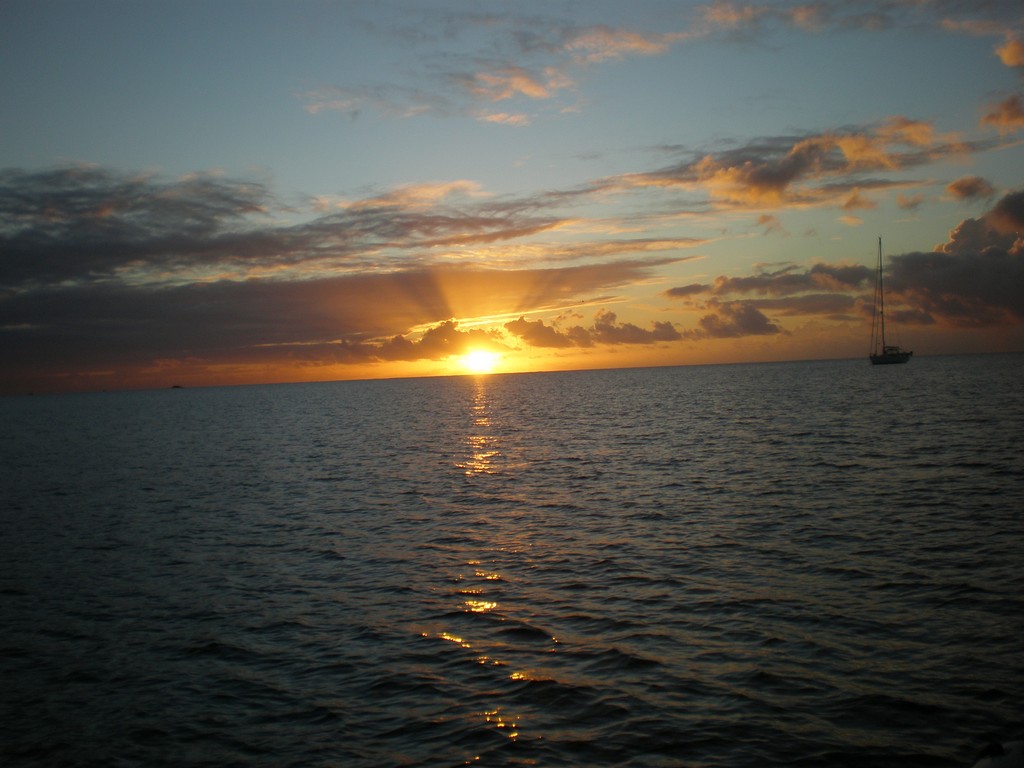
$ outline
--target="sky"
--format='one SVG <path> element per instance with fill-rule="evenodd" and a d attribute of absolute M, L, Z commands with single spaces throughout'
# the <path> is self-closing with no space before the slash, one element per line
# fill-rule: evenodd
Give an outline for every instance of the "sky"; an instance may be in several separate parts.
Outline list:
<path fill-rule="evenodd" d="M 875 267 L 882 238 L 889 338 L 920 355 L 1024 350 L 1024 6 L 1017 0 L 821 0 L 809 2 L 568 1 L 564 2 L 178 0 L 171 2 L 5 0 L 0 10 L 0 394 L 694 364 L 866 357 L 869 349 Z"/>

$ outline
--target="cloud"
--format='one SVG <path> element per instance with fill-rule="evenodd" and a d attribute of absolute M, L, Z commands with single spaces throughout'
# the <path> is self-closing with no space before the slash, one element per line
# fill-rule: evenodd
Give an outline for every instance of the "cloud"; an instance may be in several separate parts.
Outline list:
<path fill-rule="evenodd" d="M 820 263 L 801 273 L 795 265 L 787 265 L 773 271 L 761 269 L 751 276 L 719 276 L 707 289 L 707 293 L 716 296 L 755 294 L 765 296 L 788 296 L 804 292 L 825 290 L 842 291 L 859 288 L 871 280 L 873 273 L 869 268 L 859 265 L 839 265 Z M 683 289 L 670 289 L 669 296 L 677 297 L 697 294 L 696 286 L 690 286 Z"/>
<path fill-rule="evenodd" d="M 836 320 L 849 320 L 858 318 L 858 298 L 845 293 L 816 293 L 772 299 L 751 300 L 747 303 L 758 309 L 786 316 L 818 316 Z"/>
<path fill-rule="evenodd" d="M 517 96 L 522 96 L 532 99 L 551 99 L 559 91 L 574 86 L 573 80 L 567 75 L 554 67 L 546 67 L 542 73 L 535 73 L 522 66 L 507 65 L 491 70 L 484 70 L 469 74 L 460 74 L 451 76 L 476 99 L 492 102 L 504 101 Z"/>
<path fill-rule="evenodd" d="M 1020 24 L 1019 7 L 1014 13 L 1013 4 L 991 3 L 993 4 L 979 4 L 973 10 L 978 13 L 988 12 L 994 14 L 992 18 L 974 18 L 961 20 L 943 19 L 940 26 L 950 31 L 960 31 L 974 36 L 989 37 L 1002 37 L 1004 41 L 993 50 L 995 54 L 1005 66 L 1011 68 L 1024 67 L 1024 39 L 1012 29 Z"/>
<path fill-rule="evenodd" d="M 733 3 L 726 0 L 714 0 L 716 1 L 700 9 L 700 14 L 705 25 L 710 28 L 734 29 L 753 25 L 771 13 L 771 9 L 765 6 L 746 5 Z"/>
<path fill-rule="evenodd" d="M 500 342 L 491 332 L 476 328 L 462 329 L 454 318 L 481 317 L 493 312 L 526 311 L 567 305 L 578 295 L 592 295 L 651 276 L 652 266 L 642 262 L 620 262 L 547 269 L 500 270 L 461 266 L 440 266 L 391 272 L 373 271 L 315 279 L 225 280 L 177 285 L 129 285 L 112 281 L 62 282 L 31 289 L 0 291 L 0 356 L 5 362 L 0 388 L 14 380 L 47 380 L 69 371 L 134 371 L 176 361 L 211 370 L 224 365 L 316 367 L 395 360 L 442 359 L 472 346 L 492 346 Z"/>
<path fill-rule="evenodd" d="M 486 112 L 476 112 L 476 118 L 481 121 L 518 127 L 526 126 L 530 124 L 530 120 L 527 115 L 520 113 L 512 113 L 502 112 L 498 113 Z"/>
<path fill-rule="evenodd" d="M 940 319 L 948 325 L 971 328 L 1018 324 L 1024 320 L 1024 297 L 1019 287 L 1024 284 L 1024 253 L 1019 246 L 1007 251 L 999 246 L 1000 237 L 990 238 L 996 243 L 979 250 L 967 249 L 960 245 L 927 253 L 913 252 L 893 257 L 887 284 L 914 310 L 924 315 Z"/>
<path fill-rule="evenodd" d="M 777 216 L 770 214 L 761 214 L 758 218 L 757 225 L 764 228 L 762 233 L 767 234 L 774 232 L 785 233 L 785 229 Z"/>
<path fill-rule="evenodd" d="M 529 321 L 523 317 L 505 324 L 504 328 L 531 346 L 551 348 L 591 347 L 597 344 L 610 345 L 647 345 L 678 340 L 683 337 L 670 321 L 654 321 L 651 329 L 645 329 L 628 322 L 619 323 L 616 313 L 602 309 L 595 314 L 593 325 L 588 328 L 576 325 L 563 330 L 555 325 L 548 325 L 541 321 Z"/>
<path fill-rule="evenodd" d="M 1024 67 L 1024 40 L 1015 36 L 1009 36 L 1004 44 L 996 49 L 996 53 L 1004 65 L 1008 67 Z"/>
<path fill-rule="evenodd" d="M 1014 94 L 995 105 L 982 117 L 981 124 L 994 127 L 1002 133 L 1010 133 L 1024 128 L 1024 105 L 1020 95 Z"/>
<path fill-rule="evenodd" d="M 965 4 L 941 2 L 890 2 L 886 0 L 865 0 L 855 3 L 832 0 L 814 0 L 802 3 L 736 2 L 717 0 L 699 8 L 696 30 L 708 35 L 719 29 L 734 35 L 744 34 L 748 39 L 762 45 L 766 34 L 773 26 L 816 34 L 829 29 L 878 31 L 896 28 L 915 29 L 936 23 L 949 32 L 963 32 L 974 35 L 1005 35 L 1006 25 L 1015 21 L 1012 4 L 998 3 Z M 948 9 L 955 11 L 968 10 L 976 15 L 969 19 L 940 18 L 936 15 Z"/>
<path fill-rule="evenodd" d="M 109 278 L 121 270 L 145 265 L 164 270 L 175 264 L 192 267 L 216 261 L 229 262 L 287 252 L 292 234 L 287 229 L 253 238 L 268 208 L 274 204 L 265 186 L 202 175 L 171 182 L 160 182 L 150 176 L 122 174 L 90 166 L 71 166 L 33 173 L 12 168 L 0 171 L 0 287 L 26 283 Z"/>
<path fill-rule="evenodd" d="M 861 194 L 857 189 L 847 199 L 841 207 L 845 210 L 870 210 L 877 207 L 877 203 Z"/>
<path fill-rule="evenodd" d="M 614 28 L 602 25 L 571 30 L 566 36 L 565 49 L 573 55 L 577 61 L 591 64 L 612 59 L 621 59 L 629 55 L 641 55 L 648 56 L 663 54 L 672 43 L 687 38 L 685 33 L 647 35 L 631 30 Z"/>
<path fill-rule="evenodd" d="M 1013 233 L 1019 238 L 1024 234 L 1024 191 L 1016 191 L 1005 196 L 1000 200 L 989 214 L 988 218 L 997 232 L 1004 233 Z M 1018 238 L 1015 247 L 1020 248 L 1021 242 Z"/>
<path fill-rule="evenodd" d="M 946 18 L 940 22 L 940 26 L 947 31 L 956 32 L 963 32 L 975 36 L 1002 36 L 1005 32 L 1005 25 L 992 20 L 974 19 L 959 20 Z"/>
<path fill-rule="evenodd" d="M 596 315 L 592 333 L 596 341 L 606 344 L 649 344 L 657 342 L 678 340 L 682 337 L 670 322 L 660 321 L 654 321 L 652 330 L 647 330 L 630 323 L 617 323 L 617 317 L 615 313 L 605 310 L 601 310 Z"/>
<path fill-rule="evenodd" d="M 0 288 L 24 287 L 67 281 L 171 282 L 276 276 L 309 278 L 335 270 L 377 267 L 386 262 L 393 268 L 442 259 L 447 253 L 474 246 L 489 246 L 559 228 L 564 220 L 533 213 L 542 204 L 531 200 L 491 202 L 475 183 L 464 181 L 404 186 L 363 200 L 333 206 L 327 213 L 305 221 L 279 220 L 274 215 L 286 213 L 261 184 L 207 176 L 167 181 L 92 167 L 73 166 L 41 171 L 0 170 Z"/>
<path fill-rule="evenodd" d="M 197 176 L 169 181 L 85 166 L 36 171 L 0 171 L 0 358 L 10 362 L 5 378 L 20 370 L 154 370 L 175 364 L 195 366 L 318 365 L 382 360 L 435 359 L 469 343 L 498 342 L 484 331 L 456 326 L 453 320 L 552 309 L 654 277 L 659 266 L 681 260 L 676 252 L 703 241 L 689 238 L 620 238 L 567 243 L 538 241 L 538 236 L 561 227 L 566 220 L 536 211 L 550 207 L 547 197 L 494 199 L 474 183 L 465 180 L 403 186 L 354 201 L 316 202 L 311 219 L 298 220 L 299 211 L 283 208 L 264 186 L 215 176 Z M 566 331 L 575 344 L 622 343 L 647 337 L 628 326 L 605 322 L 590 329 Z M 650 339 L 669 338 L 668 326 L 655 326 Z"/>
<path fill-rule="evenodd" d="M 995 192 L 991 184 L 986 180 L 977 176 L 967 176 L 956 180 L 947 185 L 946 190 L 955 198 L 962 200 L 991 197 Z"/>
<path fill-rule="evenodd" d="M 460 197 L 478 198 L 486 196 L 478 182 L 467 180 L 456 180 L 444 182 L 400 185 L 383 194 L 356 201 L 344 207 L 355 209 L 367 209 L 381 207 L 397 207 L 411 209 L 421 209 L 429 207 L 449 198 Z"/>
<path fill-rule="evenodd" d="M 456 109 L 450 99 L 442 93 L 392 84 L 348 87 L 332 85 L 324 85 L 295 95 L 304 105 L 304 111 L 314 116 L 324 112 L 338 112 L 355 119 L 368 109 L 390 118 L 407 119 L 430 113 L 446 114 Z"/>
<path fill-rule="evenodd" d="M 503 326 L 510 332 L 520 338 L 529 346 L 549 348 L 565 348 L 575 346 L 584 346 L 577 343 L 573 338 L 554 327 L 546 324 L 541 320 L 533 321 L 521 317 L 516 320 L 508 322 Z"/>
<path fill-rule="evenodd" d="M 691 36 L 687 31 L 653 32 L 606 25 L 578 26 L 553 15 L 541 14 L 450 12 L 416 7 L 406 10 L 405 19 L 386 26 L 368 22 L 360 23 L 366 33 L 399 40 L 403 48 L 420 53 L 411 84 L 351 82 L 327 84 L 296 94 L 311 116 L 334 110 L 355 118 L 368 108 L 388 118 L 409 118 L 429 113 L 468 116 L 482 122 L 518 126 L 528 125 L 535 118 L 520 110 L 493 111 L 479 108 L 483 104 L 552 101 L 575 91 L 579 73 L 597 66 L 631 57 L 663 55 L 675 43 Z M 558 111 L 569 108 L 563 103 Z"/>
<path fill-rule="evenodd" d="M 935 143 L 936 137 L 934 126 L 927 121 L 910 119 L 903 116 L 895 116 L 881 124 L 877 130 L 877 138 L 887 144 L 902 144 L 910 146 L 928 147 Z"/>
<path fill-rule="evenodd" d="M 772 335 L 784 333 L 781 327 L 770 321 L 753 303 L 745 301 L 721 302 L 713 299 L 709 304 L 713 311 L 700 319 L 699 328 L 687 332 L 686 337 L 691 339 L 714 338 L 731 338 L 761 335 Z"/>
<path fill-rule="evenodd" d="M 897 205 L 904 210 L 916 210 L 921 206 L 925 199 L 924 196 L 919 194 L 910 196 L 899 194 L 897 197 Z"/>
<path fill-rule="evenodd" d="M 695 283 L 684 286 L 670 288 L 665 292 L 668 297 L 673 298 L 681 298 L 708 293 L 710 286 L 703 284 Z"/>
<path fill-rule="evenodd" d="M 764 138 L 736 148 L 709 153 L 651 172 L 626 175 L 604 181 L 605 188 L 616 189 L 668 187 L 707 192 L 715 205 L 725 208 L 759 208 L 784 204 L 869 206 L 862 190 L 892 186 L 894 182 L 871 174 L 897 172 L 982 148 L 982 145 L 970 145 L 951 136 L 937 136 L 930 124 L 896 116 L 877 126 L 855 130 L 833 131 L 803 136 L 781 136 Z"/>
<path fill-rule="evenodd" d="M 434 8 L 413 6 L 404 10 L 401 19 L 385 25 L 357 18 L 352 21 L 367 34 L 390 38 L 418 56 L 413 84 L 349 82 L 322 85 L 297 95 L 312 116 L 333 110 L 355 118 L 368 109 L 390 118 L 408 118 L 426 114 L 465 115 L 481 121 L 522 126 L 528 118 L 520 109 L 498 112 L 481 111 L 477 106 L 517 99 L 549 101 L 575 90 L 582 71 L 632 57 L 665 55 L 675 44 L 723 32 L 729 37 L 763 45 L 771 28 L 815 34 L 831 29 L 915 29 L 936 23 L 949 32 L 1003 37 L 995 52 L 1007 67 L 1020 67 L 1024 61 L 1024 41 L 1006 30 L 1019 21 L 1009 4 L 987 3 L 968 9 L 973 16 L 963 19 L 939 18 L 944 10 L 964 11 L 949 3 L 896 3 L 885 0 L 851 3 L 822 0 L 788 3 L 758 3 L 719 0 L 691 8 L 692 23 L 687 27 L 681 13 L 679 29 L 649 31 L 622 26 L 599 25 L 579 26 L 551 13 L 522 13 L 450 12 Z"/>
<path fill-rule="evenodd" d="M 765 312 L 785 316 L 816 316 L 839 321 L 857 320 L 860 314 L 861 293 L 873 285 L 874 270 L 864 265 L 819 263 L 803 271 L 793 264 L 782 265 L 775 269 L 760 268 L 750 276 L 720 276 L 708 284 L 697 283 L 669 289 L 664 294 L 671 299 L 682 300 L 690 307 L 707 313 L 700 319 L 698 328 L 684 332 L 685 338 L 731 338 L 740 336 L 781 334 L 786 332 L 766 316 Z M 736 298 L 755 295 L 760 298 Z"/>
<path fill-rule="evenodd" d="M 596 313 L 593 324 L 587 328 L 577 325 L 562 329 L 556 325 L 547 325 L 542 320 L 530 321 L 522 317 L 505 324 L 505 328 L 531 346 L 550 348 L 591 347 L 597 344 L 612 345 L 648 345 L 687 339 L 733 338 L 754 335 L 771 335 L 785 332 L 761 313 L 751 301 L 722 301 L 712 298 L 704 307 L 712 311 L 700 318 L 698 328 L 680 332 L 672 322 L 655 320 L 649 330 L 627 322 L 619 322 L 616 313 L 602 309 Z"/>
<path fill-rule="evenodd" d="M 399 360 L 412 361 L 426 359 L 438 360 L 465 354 L 472 349 L 479 348 L 508 351 L 508 347 L 502 343 L 497 332 L 481 329 L 460 330 L 457 320 L 450 319 L 428 329 L 419 340 L 411 341 L 400 335 L 374 346 L 370 347 L 372 358 L 383 360 Z"/>
<path fill-rule="evenodd" d="M 887 307 L 893 318 L 907 324 L 940 324 L 953 327 L 970 328 L 1020 325 L 1024 320 L 1024 237 L 1024 189 L 1004 195 L 983 217 L 965 219 L 950 232 L 948 240 L 929 252 L 911 252 L 892 256 L 887 271 Z M 757 269 L 752 275 L 719 276 L 710 283 L 696 283 L 668 289 L 664 295 L 696 310 L 714 310 L 700 322 L 700 328 L 684 333 L 689 338 L 778 329 L 762 313 L 791 316 L 804 315 L 853 320 L 868 309 L 875 271 L 866 265 L 819 263 L 804 271 L 793 265 Z"/>

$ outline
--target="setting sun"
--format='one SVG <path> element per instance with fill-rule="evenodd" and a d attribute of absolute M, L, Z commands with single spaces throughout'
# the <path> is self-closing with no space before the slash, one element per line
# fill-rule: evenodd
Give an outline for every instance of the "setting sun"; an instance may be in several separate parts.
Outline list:
<path fill-rule="evenodd" d="M 475 349 L 467 353 L 460 358 L 460 363 L 465 370 L 471 373 L 480 374 L 492 373 L 502 357 L 499 353 L 481 349 Z"/>

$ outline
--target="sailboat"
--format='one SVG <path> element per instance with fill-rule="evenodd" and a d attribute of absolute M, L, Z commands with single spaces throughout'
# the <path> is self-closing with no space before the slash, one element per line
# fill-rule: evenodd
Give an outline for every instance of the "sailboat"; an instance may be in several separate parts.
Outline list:
<path fill-rule="evenodd" d="M 872 352 L 868 355 L 872 365 L 897 364 L 903 364 L 908 362 L 913 353 L 895 345 L 887 345 L 885 337 L 885 325 L 884 300 L 882 249 L 881 238 L 878 238 L 878 264 L 874 300 L 874 308 L 872 322 Z"/>

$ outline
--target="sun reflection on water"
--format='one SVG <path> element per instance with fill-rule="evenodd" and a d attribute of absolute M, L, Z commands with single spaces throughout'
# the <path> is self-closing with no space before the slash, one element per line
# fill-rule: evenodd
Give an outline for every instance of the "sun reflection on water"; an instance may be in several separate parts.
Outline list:
<path fill-rule="evenodd" d="M 491 428 L 491 422 L 486 384 L 483 380 L 476 380 L 474 384 L 473 399 L 471 410 L 473 421 L 473 431 L 465 437 L 465 444 L 468 455 L 455 464 L 468 476 L 497 473 L 496 460 L 502 455 Z"/>
<path fill-rule="evenodd" d="M 505 729 L 505 735 L 509 738 L 513 740 L 519 735 L 517 729 L 517 724 L 520 718 L 517 714 L 510 717 L 503 715 L 500 708 L 481 713 L 486 722 L 499 729 Z"/>
<path fill-rule="evenodd" d="M 456 644 L 465 649 L 470 649 L 473 647 L 461 637 L 447 632 L 442 632 L 437 635 L 440 638 Z"/>
<path fill-rule="evenodd" d="M 449 594 L 460 599 L 463 613 L 472 616 L 491 614 L 499 623 L 513 620 L 501 614 L 498 600 L 488 592 L 501 590 L 503 586 L 495 583 L 504 581 L 501 572 L 484 567 L 484 563 L 478 559 L 468 559 L 463 562 L 467 570 L 458 573 L 451 580 L 459 585 Z M 423 638 L 433 637 L 469 652 L 465 657 L 465 662 L 492 669 L 506 668 L 499 673 L 507 680 L 522 684 L 549 678 L 538 676 L 534 670 L 521 668 L 495 656 L 511 649 L 514 654 L 514 647 L 499 639 L 493 648 L 488 648 L 487 634 L 471 640 L 462 632 L 451 630 L 439 630 L 432 633 L 421 632 Z M 489 709 L 473 712 L 472 717 L 511 741 L 521 738 L 521 716 L 507 711 L 504 707 L 495 706 Z M 467 758 L 466 764 L 476 763 L 480 757 Z M 480 630 L 486 634 L 489 624 L 479 624 Z M 557 645 L 558 641 L 552 636 L 551 641 Z"/>
<path fill-rule="evenodd" d="M 466 599 L 463 604 L 469 612 L 476 613 L 485 613 L 494 610 L 498 605 L 498 603 L 493 601 L 479 600 L 472 600 Z"/>

